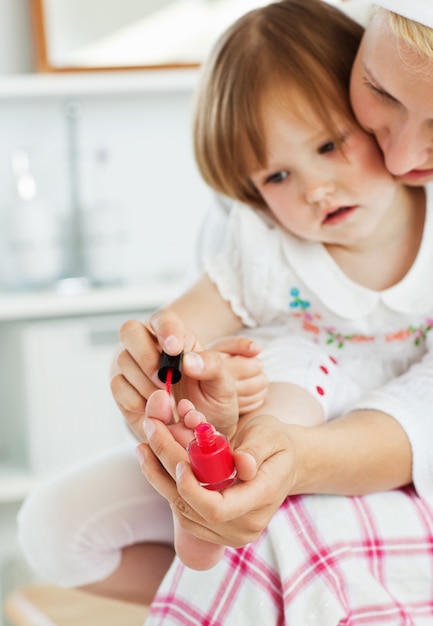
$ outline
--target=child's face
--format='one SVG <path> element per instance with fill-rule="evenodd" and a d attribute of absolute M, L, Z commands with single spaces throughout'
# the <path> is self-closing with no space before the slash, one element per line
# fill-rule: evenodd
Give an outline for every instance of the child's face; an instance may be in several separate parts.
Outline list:
<path fill-rule="evenodd" d="M 265 126 L 267 153 L 267 167 L 263 170 L 250 171 L 250 178 L 271 211 L 280 224 L 293 234 L 304 239 L 330 244 L 348 246 L 357 245 L 375 232 L 388 216 L 392 216 L 392 203 L 396 195 L 397 185 L 384 166 L 382 155 L 373 138 L 354 124 L 346 120 L 337 123 L 344 153 L 338 149 L 329 132 L 315 115 L 305 115 L 303 119 L 271 101 L 265 108 Z M 305 105 L 297 110 L 308 111 L 309 107 Z"/>

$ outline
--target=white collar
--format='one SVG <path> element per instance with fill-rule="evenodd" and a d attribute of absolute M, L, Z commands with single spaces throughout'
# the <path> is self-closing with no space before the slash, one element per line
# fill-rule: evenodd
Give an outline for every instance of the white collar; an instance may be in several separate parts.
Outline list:
<path fill-rule="evenodd" d="M 285 256 L 294 270 L 308 287 L 316 293 L 325 306 L 343 318 L 352 319 L 370 314 L 381 300 L 388 308 L 400 313 L 424 313 L 433 307 L 433 184 L 426 185 L 426 216 L 422 239 L 416 259 L 406 276 L 397 284 L 383 291 L 375 291 L 359 285 L 346 276 L 327 251 L 323 245 L 298 239 L 288 233 L 284 233 L 283 246 Z"/>

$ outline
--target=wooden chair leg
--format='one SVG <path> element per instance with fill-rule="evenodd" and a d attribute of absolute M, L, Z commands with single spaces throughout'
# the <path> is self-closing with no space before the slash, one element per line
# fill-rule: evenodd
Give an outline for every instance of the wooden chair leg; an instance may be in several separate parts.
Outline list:
<path fill-rule="evenodd" d="M 5 616 L 15 626 L 143 626 L 149 609 L 141 605 L 104 598 L 77 590 L 65 589 L 51 585 L 33 584 L 12 591 L 6 598 L 4 605 Z"/>

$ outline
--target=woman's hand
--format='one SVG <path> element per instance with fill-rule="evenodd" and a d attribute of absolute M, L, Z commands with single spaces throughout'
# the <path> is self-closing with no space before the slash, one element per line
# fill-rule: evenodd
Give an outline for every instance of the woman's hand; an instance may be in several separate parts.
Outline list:
<path fill-rule="evenodd" d="M 136 321 L 124 322 L 119 331 L 122 347 L 117 354 L 112 368 L 111 391 L 116 402 L 128 425 L 139 440 L 143 440 L 142 423 L 145 413 L 147 400 L 154 391 L 163 387 L 157 375 L 162 350 L 172 355 L 178 354 L 184 350 L 181 382 L 172 387 L 172 393 L 177 398 L 188 397 L 222 433 L 229 435 L 233 433 L 232 424 L 218 419 L 219 415 L 211 410 L 208 404 L 209 398 L 218 398 L 217 405 L 225 400 L 216 391 L 212 378 L 203 379 L 202 372 L 203 363 L 199 353 L 203 349 L 196 337 L 183 324 L 179 317 L 172 311 L 162 310 L 152 316 L 146 324 Z M 234 379 L 236 392 L 239 399 L 239 411 L 246 412 L 258 407 L 262 403 L 267 391 L 267 379 L 263 373 L 261 361 L 257 357 L 261 349 L 252 341 L 243 337 L 229 337 L 215 343 L 212 352 L 223 357 L 226 370 Z"/>
<path fill-rule="evenodd" d="M 153 315 L 146 324 L 133 320 L 127 321 L 121 326 L 119 333 L 121 347 L 115 357 L 112 368 L 112 377 L 110 383 L 112 394 L 128 425 L 140 441 L 143 437 L 142 422 L 145 412 L 147 399 L 155 390 L 164 387 L 157 375 L 162 350 L 172 355 L 178 354 L 183 351 L 200 350 L 201 347 L 195 337 L 186 329 L 177 315 L 168 311 L 162 311 Z"/>
<path fill-rule="evenodd" d="M 238 547 L 255 540 L 267 526 L 271 518 L 291 489 L 291 476 L 294 458 L 293 445 L 290 435 L 290 428 L 277 419 L 265 416 L 253 418 L 240 429 L 236 438 L 235 462 L 241 482 L 221 492 L 209 491 L 200 486 L 190 467 L 185 449 L 175 439 L 167 427 L 159 419 L 158 408 L 151 397 L 147 407 L 146 432 L 148 443 L 139 445 L 138 452 L 143 472 L 151 484 L 168 500 L 180 526 L 200 538 L 216 543 Z"/>
<path fill-rule="evenodd" d="M 146 416 L 151 410 L 151 415 L 165 424 L 177 440 L 185 447 L 193 437 L 192 430 L 202 421 L 206 419 L 212 423 L 218 431 L 230 438 L 235 435 L 238 424 L 238 408 L 235 382 L 230 374 L 220 353 L 212 351 L 205 351 L 198 353 L 185 353 L 184 358 L 184 367 L 190 376 L 200 377 L 194 388 L 196 397 L 201 408 L 201 413 L 196 409 L 196 405 L 187 399 L 182 399 L 176 404 L 171 396 L 164 390 L 157 390 L 151 394 L 146 407 Z"/>

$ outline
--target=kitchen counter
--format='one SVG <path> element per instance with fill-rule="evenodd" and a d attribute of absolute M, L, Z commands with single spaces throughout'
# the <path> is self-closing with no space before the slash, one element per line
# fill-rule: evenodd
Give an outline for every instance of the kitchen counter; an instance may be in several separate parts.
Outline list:
<path fill-rule="evenodd" d="M 72 293 L 57 291 L 25 292 L 20 293 L 0 292 L 0 322 L 65 317 L 106 313 L 121 313 L 125 311 L 147 311 L 158 308 L 161 304 L 171 301 L 179 291 L 179 284 L 161 281 L 141 285 L 126 287 L 95 288 Z"/>

